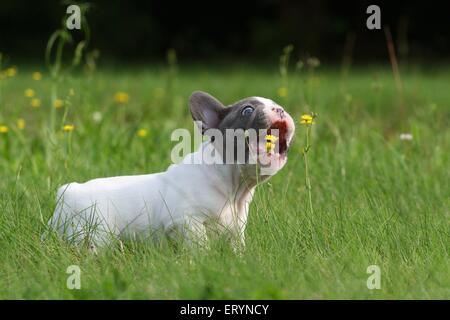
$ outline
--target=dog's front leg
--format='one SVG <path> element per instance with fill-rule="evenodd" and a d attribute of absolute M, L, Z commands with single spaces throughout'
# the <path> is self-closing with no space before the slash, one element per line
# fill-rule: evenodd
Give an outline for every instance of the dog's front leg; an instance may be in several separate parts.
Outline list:
<path fill-rule="evenodd" d="M 242 254 L 245 249 L 245 232 L 244 234 L 245 228 L 245 223 L 236 223 L 231 230 L 232 232 L 232 236 L 231 243 L 233 251 L 237 254 Z"/>
<path fill-rule="evenodd" d="M 239 254 L 243 252 L 245 248 L 245 231 L 247 220 L 247 213 L 242 215 L 228 216 L 226 215 L 222 216 L 219 222 L 220 229 L 224 232 L 228 233 L 233 251 Z"/>

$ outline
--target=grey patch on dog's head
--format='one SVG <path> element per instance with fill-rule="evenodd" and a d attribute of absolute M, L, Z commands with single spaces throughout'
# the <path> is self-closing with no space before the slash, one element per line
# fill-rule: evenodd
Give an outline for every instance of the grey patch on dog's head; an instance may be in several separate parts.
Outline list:
<path fill-rule="evenodd" d="M 264 104 L 256 98 L 251 97 L 240 100 L 227 108 L 228 112 L 220 123 L 218 129 L 222 131 L 226 129 L 241 129 L 245 130 L 250 128 L 257 130 L 262 129 L 266 129 L 269 125 L 263 110 Z M 253 110 L 248 114 L 243 111 L 247 109 Z"/>
<path fill-rule="evenodd" d="M 190 98 L 190 110 L 194 121 L 201 125 L 201 132 L 205 135 L 211 135 L 215 129 L 220 131 L 222 135 L 222 139 L 215 139 L 217 136 L 212 136 L 211 140 L 215 145 L 216 149 L 221 151 L 225 163 L 233 162 L 234 163 L 248 163 L 249 156 L 248 139 L 245 138 L 244 131 L 251 128 L 257 130 L 267 128 L 268 124 L 263 111 L 264 104 L 260 101 L 254 98 L 246 98 L 226 107 L 218 100 L 205 92 L 197 91 L 192 94 Z M 233 136 L 226 135 L 231 133 L 232 132 Z M 237 152 L 241 149 L 241 153 Z"/>
<path fill-rule="evenodd" d="M 206 130 L 214 128 L 219 130 L 224 133 L 226 129 L 242 129 L 244 130 L 252 128 L 256 130 L 267 128 L 269 124 L 263 111 L 264 105 L 259 99 L 251 97 L 241 100 L 227 107 L 226 107 L 219 101 L 207 93 L 199 91 L 195 91 L 191 96 L 189 100 L 190 111 L 194 121 L 201 121 L 203 125 L 202 130 L 204 134 Z M 244 109 L 253 109 L 248 113 L 243 113 Z"/>

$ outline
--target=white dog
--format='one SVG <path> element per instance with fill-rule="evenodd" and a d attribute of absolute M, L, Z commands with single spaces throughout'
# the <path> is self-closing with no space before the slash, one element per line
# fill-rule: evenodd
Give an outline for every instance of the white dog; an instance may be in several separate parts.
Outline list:
<path fill-rule="evenodd" d="M 153 232 L 158 230 L 167 235 L 180 234 L 191 244 L 195 238 L 205 240 L 207 236 L 205 227 L 211 221 L 217 222 L 221 230 L 227 230 L 237 237 L 237 245 L 244 245 L 244 231 L 254 190 L 257 184 L 266 180 L 285 165 L 288 151 L 295 129 L 292 117 L 273 101 L 258 97 L 247 98 L 227 107 L 205 92 L 194 92 L 189 99 L 190 109 L 193 119 L 202 123 L 202 133 L 207 135 L 212 128 L 219 132 L 224 132 L 228 129 L 251 129 L 268 131 L 272 135 L 277 134 L 276 150 L 266 151 L 264 138 L 258 139 L 251 149 L 252 142 L 246 145 L 244 162 L 223 163 L 217 162 L 211 164 L 211 160 L 223 160 L 231 150 L 226 148 L 227 139 L 211 139 L 201 145 L 197 151 L 185 157 L 181 163 L 172 165 L 164 172 L 152 174 L 94 179 L 85 183 L 69 183 L 59 188 L 57 195 L 57 205 L 49 225 L 65 238 L 79 243 L 85 240 L 92 247 L 108 243 L 112 237 L 144 237 L 160 233 Z M 271 163 L 272 173 L 265 174 L 258 170 L 258 163 L 250 163 L 250 150 L 258 150 L 258 160 L 263 158 Z M 210 161 L 202 161 L 207 154 Z M 238 143 L 233 140 L 231 145 Z"/>

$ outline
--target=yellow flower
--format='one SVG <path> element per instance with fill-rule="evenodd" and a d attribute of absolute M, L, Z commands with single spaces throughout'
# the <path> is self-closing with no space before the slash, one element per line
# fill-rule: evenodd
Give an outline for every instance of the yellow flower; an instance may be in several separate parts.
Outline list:
<path fill-rule="evenodd" d="M 267 153 L 268 153 L 274 150 L 275 146 L 275 143 L 270 142 L 266 142 L 266 149 Z"/>
<path fill-rule="evenodd" d="M 8 127 L 4 125 L 0 125 L 0 133 L 4 134 L 8 132 L 9 130 L 9 128 Z"/>
<path fill-rule="evenodd" d="M 280 87 L 279 89 L 278 87 L 277 93 L 279 97 L 286 97 L 288 94 L 288 89 L 285 87 Z"/>
<path fill-rule="evenodd" d="M 32 75 L 32 79 L 36 81 L 38 81 L 42 79 L 42 75 L 41 73 L 36 71 L 37 72 L 33 72 Z"/>
<path fill-rule="evenodd" d="M 140 129 L 137 131 L 137 135 L 142 138 L 146 137 L 148 135 L 148 131 L 145 129 Z"/>
<path fill-rule="evenodd" d="M 278 139 L 278 137 L 270 134 L 269 135 L 265 135 L 267 136 L 265 137 L 267 142 L 272 142 L 272 143 L 277 141 Z"/>
<path fill-rule="evenodd" d="M 27 89 L 24 91 L 24 95 L 29 98 L 30 98 L 34 97 L 35 93 L 36 92 L 32 89 Z"/>
<path fill-rule="evenodd" d="M 31 98 L 30 104 L 33 108 L 37 108 L 41 106 L 41 100 L 37 98 L 33 98 L 32 100 Z"/>
<path fill-rule="evenodd" d="M 270 135 L 266 135 L 266 149 L 267 153 L 273 151 L 276 145 L 275 143 L 278 139 L 278 137 L 268 134 Z"/>
<path fill-rule="evenodd" d="M 19 118 L 17 121 L 17 125 L 18 129 L 23 130 L 25 128 L 26 124 L 25 120 L 23 118 Z"/>
<path fill-rule="evenodd" d="M 58 109 L 62 107 L 64 105 L 64 101 L 60 99 L 55 99 L 55 101 L 53 103 L 54 108 Z"/>
<path fill-rule="evenodd" d="M 310 115 L 305 115 L 307 114 L 303 115 L 302 115 L 300 119 L 300 123 L 303 124 L 307 124 L 305 125 L 312 124 L 313 124 L 313 117 Z"/>
<path fill-rule="evenodd" d="M 63 126 L 63 131 L 68 132 L 72 132 L 75 128 L 76 127 L 72 124 L 67 124 Z"/>
<path fill-rule="evenodd" d="M 15 67 L 11 67 L 7 69 L 6 68 L 6 72 L 5 70 L 7 76 L 10 77 L 14 77 L 17 73 L 17 68 Z"/>
<path fill-rule="evenodd" d="M 128 103 L 129 99 L 129 97 L 128 93 L 121 91 L 117 92 L 116 93 L 114 96 L 114 100 L 118 103 L 123 104 Z"/>

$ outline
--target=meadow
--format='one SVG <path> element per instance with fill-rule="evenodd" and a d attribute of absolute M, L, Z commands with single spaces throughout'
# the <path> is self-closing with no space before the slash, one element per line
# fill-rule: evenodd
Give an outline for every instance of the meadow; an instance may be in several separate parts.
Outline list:
<path fill-rule="evenodd" d="M 124 68 L 99 67 L 95 70 L 75 71 L 53 79 L 43 66 L 3 66 L 0 87 L 0 299 L 254 299 L 441 299 L 450 297 L 450 128 L 450 69 L 409 67 L 402 71 L 402 90 L 397 88 L 389 65 L 357 67 L 345 72 L 324 65 L 285 70 L 274 66 L 186 66 L 173 64 Z M 210 250 L 195 251 L 145 243 L 126 242 L 123 250 L 114 246 L 97 255 L 73 247 L 53 236 L 43 242 L 40 238 L 53 211 L 57 186 L 73 181 L 81 182 L 97 177 L 151 173 L 165 170 L 170 164 L 170 152 L 175 143 L 170 141 L 170 134 L 176 127 L 194 130 L 186 101 L 193 90 L 206 90 L 227 104 L 247 96 L 265 96 L 284 106 L 297 122 L 296 136 L 286 167 L 268 182 L 258 188 L 250 210 L 245 252 L 238 256 L 222 241 L 212 242 Z M 305 145 L 305 127 L 298 122 L 300 116 L 308 111 L 319 114 L 312 127 L 311 148 L 308 153 L 313 213 L 309 206 L 302 149 Z M 66 287 L 67 269 L 72 264 L 81 268 L 81 290 L 71 290 Z M 378 265 L 381 271 L 381 289 L 369 290 L 366 284 L 369 265 Z"/>

